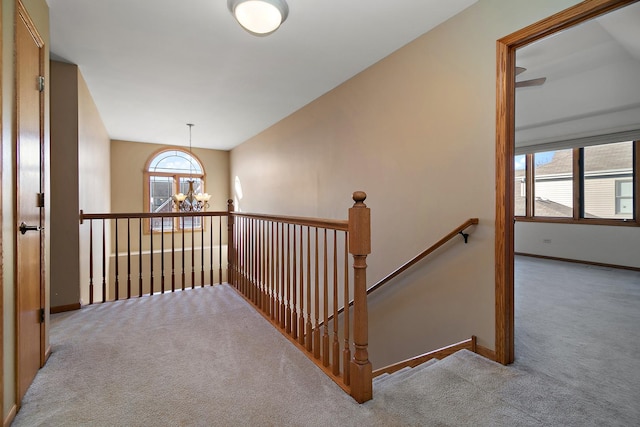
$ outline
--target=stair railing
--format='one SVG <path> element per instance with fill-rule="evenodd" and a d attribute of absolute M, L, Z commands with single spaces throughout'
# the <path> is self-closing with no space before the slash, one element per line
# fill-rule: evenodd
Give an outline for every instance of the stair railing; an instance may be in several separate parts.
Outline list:
<path fill-rule="evenodd" d="M 206 286 L 226 281 L 344 390 L 360 403 L 372 399 L 372 366 L 368 357 L 368 317 L 366 289 L 366 259 L 370 251 L 370 209 L 365 205 L 366 193 L 355 191 L 347 220 L 335 220 L 267 215 L 235 212 L 232 199 L 228 201 L 227 211 L 188 213 L 134 213 L 80 214 L 81 232 L 88 259 L 89 304 Z M 349 253 L 353 258 L 353 280 L 349 266 Z M 346 304 L 344 315 L 339 319 L 336 313 Z M 223 235 L 224 221 L 228 230 Z"/>
<path fill-rule="evenodd" d="M 226 282 L 224 267 L 226 263 L 227 243 L 223 230 L 224 217 L 228 216 L 228 212 L 168 213 L 86 213 L 80 211 L 80 225 L 88 223 L 88 229 L 84 229 L 82 248 L 88 256 L 88 304 L 169 292 Z"/>
<path fill-rule="evenodd" d="M 353 196 L 354 204 L 349 210 L 348 220 L 330 220 L 234 212 L 233 202 L 228 201 L 229 283 L 241 293 L 268 320 L 342 388 L 360 403 L 372 399 L 372 366 L 368 358 L 368 317 L 366 291 L 366 259 L 370 251 L 370 210 L 364 203 L 367 195 L 363 192 L 355 192 Z M 349 301 L 353 294 L 353 317 L 348 308 L 340 320 L 337 315 L 339 308 Z M 348 257 L 349 252 L 353 257 L 353 283 L 351 287 Z"/>

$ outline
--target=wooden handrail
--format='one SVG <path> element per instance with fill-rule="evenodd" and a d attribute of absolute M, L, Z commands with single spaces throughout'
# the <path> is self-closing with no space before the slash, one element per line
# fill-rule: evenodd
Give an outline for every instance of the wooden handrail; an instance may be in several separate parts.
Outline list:
<path fill-rule="evenodd" d="M 305 217 L 297 217 L 278 215 L 273 215 L 254 213 L 246 213 L 223 211 L 185 212 L 159 212 L 151 213 L 147 212 L 143 213 L 138 212 L 134 213 L 94 213 L 88 214 L 81 210 L 80 213 L 80 225 L 84 220 L 93 219 L 111 219 L 142 218 L 146 219 L 153 218 L 161 218 L 165 217 L 169 218 L 180 217 L 207 216 L 230 216 L 251 218 L 283 223 L 314 227 L 324 228 L 341 231 L 348 231 L 348 221 Z"/>
<path fill-rule="evenodd" d="M 372 286 L 367 291 L 367 296 L 384 285 L 411 267 L 442 246 L 454 237 L 470 226 L 478 224 L 479 220 L 478 218 L 470 218 L 434 244 L 407 262 Z"/>
<path fill-rule="evenodd" d="M 366 294 L 368 295 L 378 289 L 391 280 L 399 275 L 436 250 L 457 235 L 462 233 L 467 228 L 472 225 L 476 225 L 480 222 L 478 218 L 470 218 L 437 242 L 385 277 L 369 288 L 367 290 Z M 346 309 L 343 307 L 338 310 L 337 314 L 340 314 Z M 352 299 L 348 304 L 349 308 L 353 306 L 354 302 Z M 467 241 L 467 235 L 462 234 L 465 239 L 465 244 Z M 332 320 L 335 316 L 331 315 L 328 320 Z"/>

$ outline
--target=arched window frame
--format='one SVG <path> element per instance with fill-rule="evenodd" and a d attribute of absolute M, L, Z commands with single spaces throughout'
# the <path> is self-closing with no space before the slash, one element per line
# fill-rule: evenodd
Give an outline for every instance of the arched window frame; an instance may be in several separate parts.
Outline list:
<path fill-rule="evenodd" d="M 171 190 L 168 198 L 166 207 L 171 209 L 155 210 L 157 212 L 175 212 L 177 210 L 171 200 L 171 196 L 179 192 L 186 193 L 185 187 L 187 180 L 192 179 L 196 181 L 194 188 L 197 192 L 205 192 L 206 172 L 202 162 L 193 152 L 179 147 L 162 148 L 154 152 L 148 159 L 144 167 L 143 204 L 143 212 L 147 213 L 152 212 L 151 196 L 151 191 L 152 187 L 151 183 L 154 178 L 170 179 Z M 145 220 L 145 232 L 170 232 L 173 230 L 183 230 L 188 231 L 201 229 L 201 218 L 194 217 L 193 228 L 189 217 L 182 220 L 179 218 L 165 218 L 163 227 L 160 218 L 153 219 L 153 225 L 150 220 Z M 185 158 L 191 158 L 192 162 L 198 167 L 193 171 L 159 170 L 152 170 L 152 166 L 155 160 L 163 154 L 173 152 L 182 154 Z M 179 187 L 182 182 L 182 188 Z M 198 188 L 198 181 L 200 185 Z"/>

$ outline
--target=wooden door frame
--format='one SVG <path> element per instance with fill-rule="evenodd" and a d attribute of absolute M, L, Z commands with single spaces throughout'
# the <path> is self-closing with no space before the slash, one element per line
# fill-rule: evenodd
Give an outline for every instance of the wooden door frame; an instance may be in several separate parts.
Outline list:
<path fill-rule="evenodd" d="M 0 421 L 4 422 L 4 386 L 5 382 L 4 371 L 4 279 L 3 273 L 4 259 L 4 249 L 1 237 L 0 240 Z M 3 197 L 2 173 L 4 141 L 3 124 L 4 120 L 3 99 L 4 64 L 3 57 L 3 40 L 2 31 L 0 31 L 0 226 L 3 225 L 3 210 L 1 201 Z M 3 5 L 0 0 L 0 23 L 2 23 L 3 13 Z"/>
<path fill-rule="evenodd" d="M 18 71 L 16 66 L 14 79 L 15 97 L 14 109 L 15 113 L 14 138 L 14 151 L 15 157 L 13 163 L 14 171 L 13 175 L 15 187 L 14 198 L 14 286 L 15 324 L 15 369 L 17 374 L 19 359 L 19 348 L 20 314 L 18 308 L 19 294 L 20 290 L 18 284 L 18 232 L 19 197 L 20 191 L 19 184 L 19 160 L 18 156 L 19 132 L 19 124 L 20 118 L 18 112 L 19 99 L 18 80 Z M 14 31 L 14 46 L 17 46 L 17 28 L 19 21 L 23 22 L 39 49 L 38 68 L 39 75 L 45 76 L 45 44 L 22 1 L 16 0 Z M 40 180 L 39 184 L 41 192 L 44 192 L 45 178 L 45 94 L 43 90 L 39 92 L 39 112 L 40 168 Z M 45 297 L 45 243 L 44 234 L 40 230 L 40 258 L 39 262 L 40 268 L 39 274 L 40 308 L 44 309 L 46 304 Z M 40 323 L 40 368 L 46 361 L 46 325 L 44 321 Z M 46 213 L 44 205 L 40 211 L 38 226 L 43 226 Z M 15 387 L 16 397 L 20 395 L 18 374 L 15 375 Z M 16 402 L 17 406 L 20 407 L 20 402 Z"/>
<path fill-rule="evenodd" d="M 517 49 L 548 36 L 604 14 L 636 2 L 637 0 L 587 0 L 513 33 L 497 41 L 497 51 L 496 126 L 496 198 L 495 279 L 495 313 L 496 317 L 495 332 L 495 341 L 496 361 L 503 364 L 510 364 L 515 360 L 514 345 L 514 186 L 515 173 L 514 169 L 515 117 L 515 58 Z"/>

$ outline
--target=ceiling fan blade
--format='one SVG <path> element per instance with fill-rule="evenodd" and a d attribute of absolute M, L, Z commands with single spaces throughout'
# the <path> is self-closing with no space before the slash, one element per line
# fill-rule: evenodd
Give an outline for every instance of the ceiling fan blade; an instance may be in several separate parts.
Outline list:
<path fill-rule="evenodd" d="M 516 88 L 525 87 L 540 86 L 545 83 L 546 79 L 546 77 L 542 77 L 544 78 L 540 78 L 516 82 L 515 85 Z"/>
<path fill-rule="evenodd" d="M 515 69 L 515 74 L 516 76 L 524 72 L 525 70 L 526 72 L 526 68 L 522 67 L 520 67 L 516 66 Z"/>

